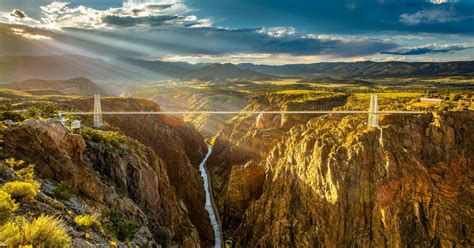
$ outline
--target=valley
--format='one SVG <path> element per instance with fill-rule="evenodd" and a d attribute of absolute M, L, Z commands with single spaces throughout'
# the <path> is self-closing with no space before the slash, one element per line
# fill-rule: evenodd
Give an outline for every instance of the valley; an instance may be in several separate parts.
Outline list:
<path fill-rule="evenodd" d="M 295 79 L 219 81 L 184 81 L 126 87 L 127 97 L 102 96 L 102 111 L 255 111 L 368 110 L 370 94 L 377 93 L 379 110 L 423 111 L 423 114 L 381 115 L 379 121 L 384 137 L 381 141 L 379 129 L 367 127 L 367 114 L 344 115 L 324 114 L 194 115 L 180 116 L 158 115 L 104 115 L 104 126 L 99 130 L 92 129 L 92 116 L 65 116 L 70 120 L 80 120 L 83 126 L 79 131 L 64 127 L 57 120 L 58 111 L 92 111 L 93 97 L 51 92 L 44 86 L 45 93 L 32 94 L 18 86 L 13 91 L 9 83 L 2 100 L 2 159 L 13 158 L 33 165 L 41 187 L 40 196 L 23 206 L 24 211 L 35 212 L 36 204 L 49 206 L 49 211 L 64 220 L 75 245 L 91 242 L 104 245 L 116 242 L 120 245 L 208 247 L 232 241 L 235 247 L 291 247 L 346 246 L 381 247 L 404 246 L 408 244 L 469 246 L 472 242 L 472 191 L 468 186 L 473 177 L 470 148 L 474 143 L 472 90 L 451 88 L 459 82 L 421 78 L 409 79 L 421 84 L 420 88 L 399 82 L 390 83 L 366 80 L 351 82 L 327 78 L 319 82 Z M 107 209 L 140 226 L 125 239 L 105 230 Z M 75 224 L 73 216 L 96 215 L 101 229 L 88 228 Z M 68 198 L 60 198 L 53 193 L 68 184 Z M 441 102 L 424 102 L 422 98 L 442 98 Z"/>

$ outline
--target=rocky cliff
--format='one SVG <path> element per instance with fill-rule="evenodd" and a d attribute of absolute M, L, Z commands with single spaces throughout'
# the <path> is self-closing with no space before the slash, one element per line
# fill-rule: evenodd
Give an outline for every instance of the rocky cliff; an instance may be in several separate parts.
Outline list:
<path fill-rule="evenodd" d="M 108 209 L 115 209 L 128 218 L 140 224 L 141 228 L 135 235 L 131 244 L 143 246 L 152 246 L 158 244 L 166 245 L 170 242 L 183 246 L 198 247 L 200 243 L 199 233 L 190 221 L 187 215 L 188 209 L 178 198 L 166 173 L 165 162 L 161 159 L 150 149 L 132 139 L 123 136 L 119 143 L 110 143 L 106 141 L 70 133 L 59 123 L 49 122 L 42 122 L 31 120 L 24 124 L 10 127 L 1 131 L 4 137 L 4 148 L 1 156 L 5 158 L 12 157 L 35 164 L 35 170 L 42 180 L 46 195 L 29 204 L 25 204 L 29 214 L 39 214 L 43 208 L 72 222 L 72 213 L 81 214 L 95 214 L 103 212 Z M 99 234 L 95 237 L 85 238 L 84 233 L 77 231 L 77 225 L 70 223 L 75 246 L 81 246 L 85 243 L 90 243 L 97 245 L 108 245 L 107 240 Z M 58 188 L 58 182 L 67 182 L 75 193 L 73 197 L 60 202 L 51 200 L 51 188 Z M 72 211 L 66 214 L 66 210 Z"/>
<path fill-rule="evenodd" d="M 365 116 L 323 116 L 315 118 L 304 124 L 295 124 L 289 131 L 275 129 L 270 127 L 256 128 L 254 120 L 236 119 L 228 123 L 217 137 L 214 149 L 208 165 L 212 175 L 213 192 L 223 221 L 224 237 L 234 239 L 238 247 L 403 247 L 411 246 L 458 247 L 472 247 L 474 243 L 474 191 L 472 187 L 473 180 L 474 114 L 471 110 L 436 115 L 387 116 L 380 121 L 383 128 L 383 140 L 379 142 L 380 130 L 367 128 Z"/>
<path fill-rule="evenodd" d="M 188 218 L 198 230 L 203 246 L 212 245 L 214 238 L 209 218 L 204 208 L 205 198 L 202 180 L 198 170 L 199 164 L 204 157 L 207 151 L 207 147 L 202 137 L 191 125 L 186 123 L 180 118 L 164 115 L 123 115 L 121 116 L 104 116 L 104 121 L 110 125 L 118 128 L 128 136 L 136 139 L 146 146 L 150 147 L 164 163 L 164 167 L 172 185 L 177 193 L 177 197 L 184 203 L 188 211 Z M 154 103 L 150 101 L 140 99 L 122 98 L 102 98 L 102 109 L 105 111 L 160 111 L 160 107 Z M 93 103 L 92 99 L 83 100 L 83 99 L 64 102 L 67 104 L 83 110 L 89 110 L 93 108 Z"/>

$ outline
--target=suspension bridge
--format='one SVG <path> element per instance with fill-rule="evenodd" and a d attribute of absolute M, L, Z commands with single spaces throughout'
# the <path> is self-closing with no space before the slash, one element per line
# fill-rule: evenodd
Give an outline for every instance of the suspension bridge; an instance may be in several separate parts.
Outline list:
<path fill-rule="evenodd" d="M 276 111 L 206 111 L 102 111 L 100 96 L 99 94 L 94 94 L 94 110 L 91 112 L 60 112 L 59 116 L 68 115 L 93 115 L 94 127 L 99 128 L 103 125 L 103 115 L 198 115 L 202 114 L 219 115 L 244 114 L 249 115 L 272 114 L 282 115 L 291 114 L 341 114 L 345 115 L 352 114 L 368 114 L 368 126 L 380 129 L 378 119 L 379 121 L 379 115 L 386 114 L 421 114 L 426 112 L 420 111 L 378 111 L 378 98 L 376 94 L 371 94 L 369 109 L 367 111 L 351 110 L 343 110 L 339 111 L 335 110 L 300 111 L 286 111 L 282 110 Z"/>

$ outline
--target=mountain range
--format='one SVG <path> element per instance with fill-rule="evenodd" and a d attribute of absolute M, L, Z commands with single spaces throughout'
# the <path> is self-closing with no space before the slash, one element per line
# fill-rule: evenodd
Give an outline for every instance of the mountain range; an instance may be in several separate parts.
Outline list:
<path fill-rule="evenodd" d="M 153 61 L 127 58 L 103 59 L 72 55 L 59 55 L 57 56 L 8 56 L 0 57 L 0 82 L 10 82 L 36 78 L 51 80 L 62 80 L 72 78 L 85 77 L 97 82 L 118 83 L 132 83 L 175 79 L 188 80 L 196 79 L 201 80 L 225 80 L 244 79 L 255 80 L 272 79 L 280 77 L 302 77 L 327 76 L 343 78 L 409 77 L 414 76 L 474 76 L 474 61 L 432 62 L 348 62 L 301 64 L 292 64 L 275 66 L 250 64 L 193 64 L 185 62 L 168 62 L 157 60 Z"/>

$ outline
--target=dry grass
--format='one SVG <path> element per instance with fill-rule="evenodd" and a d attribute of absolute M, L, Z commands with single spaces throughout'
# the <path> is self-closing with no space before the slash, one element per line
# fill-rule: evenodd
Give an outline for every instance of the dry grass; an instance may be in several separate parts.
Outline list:
<path fill-rule="evenodd" d="M 0 226 L 8 222 L 12 216 L 12 212 L 17 208 L 17 206 L 11 198 L 9 194 L 5 192 L 1 191 L 0 192 Z"/>
<path fill-rule="evenodd" d="M 39 185 L 33 182 L 14 181 L 12 182 L 8 182 L 3 185 L 0 189 L 0 190 L 5 192 L 9 194 L 12 198 L 20 202 L 25 201 L 32 199 L 36 196 L 39 191 Z"/>
<path fill-rule="evenodd" d="M 41 215 L 41 216 L 30 221 L 26 218 L 21 216 L 16 218 L 16 220 L 10 221 L 1 228 L 0 229 L 0 241 L 4 242 L 9 247 L 31 246 L 34 247 L 71 247 L 71 240 L 63 226 L 62 221 L 52 216 Z"/>
<path fill-rule="evenodd" d="M 97 230 L 99 230 L 101 225 L 97 218 L 91 215 L 79 215 L 74 218 L 74 222 L 79 225 L 86 228 L 94 228 Z"/>

